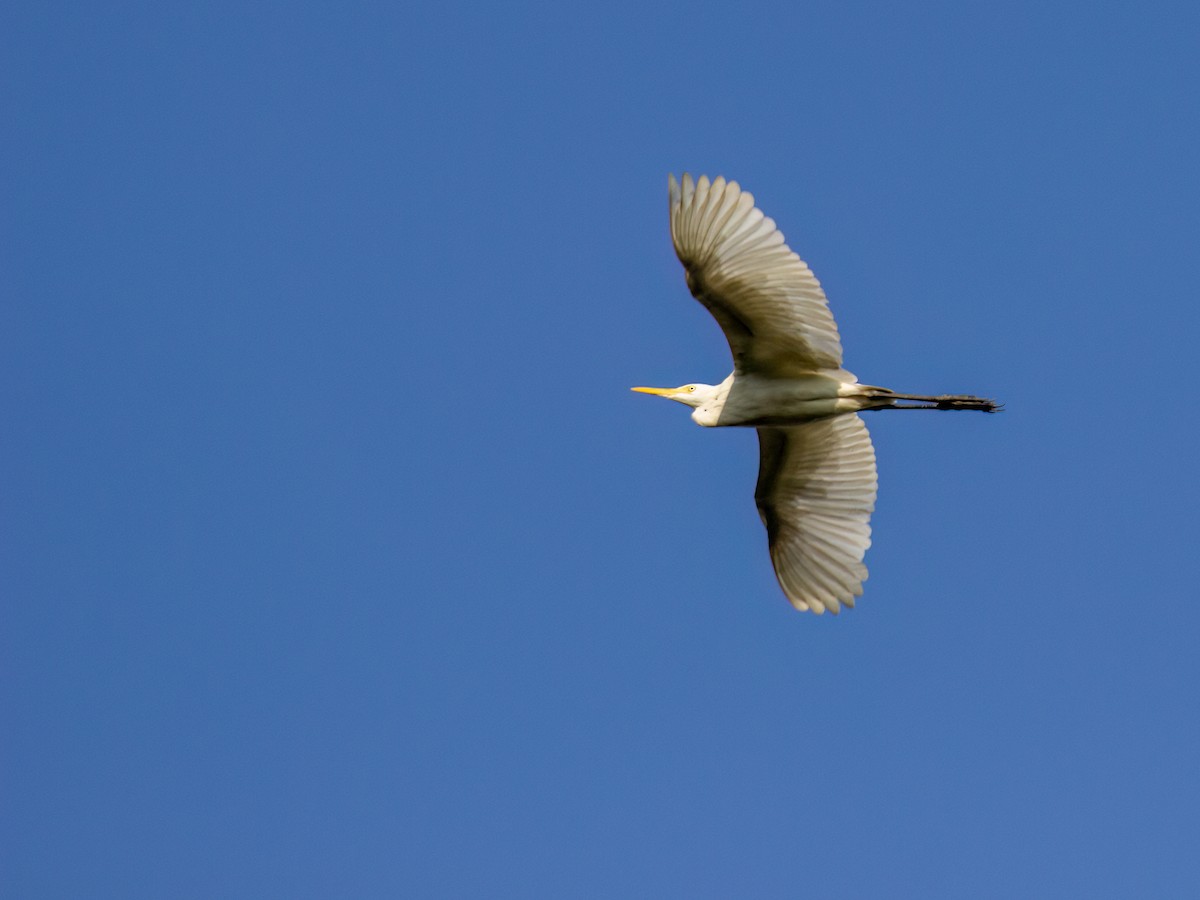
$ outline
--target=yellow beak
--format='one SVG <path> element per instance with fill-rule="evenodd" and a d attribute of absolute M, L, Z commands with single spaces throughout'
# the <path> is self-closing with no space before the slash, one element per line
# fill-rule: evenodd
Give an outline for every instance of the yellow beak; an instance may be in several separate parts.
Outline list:
<path fill-rule="evenodd" d="M 662 396 L 667 396 L 674 393 L 679 389 L 675 388 L 636 387 L 635 387 L 631 387 L 631 391 Z"/>

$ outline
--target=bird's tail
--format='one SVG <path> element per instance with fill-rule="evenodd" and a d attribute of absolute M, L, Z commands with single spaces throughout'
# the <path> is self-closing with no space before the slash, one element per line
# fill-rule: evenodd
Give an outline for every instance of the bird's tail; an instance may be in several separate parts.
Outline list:
<path fill-rule="evenodd" d="M 897 393 L 884 388 L 872 388 L 870 409 L 927 409 L 950 410 L 972 410 L 993 413 L 1003 409 L 1003 404 L 992 399 L 969 395 L 918 395 Z"/>

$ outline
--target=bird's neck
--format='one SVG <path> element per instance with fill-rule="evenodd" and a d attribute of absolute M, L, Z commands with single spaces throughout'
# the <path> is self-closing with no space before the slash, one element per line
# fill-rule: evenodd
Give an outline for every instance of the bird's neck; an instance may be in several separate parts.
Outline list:
<path fill-rule="evenodd" d="M 712 427 L 717 425 L 725 406 L 735 376 L 731 374 L 723 382 L 714 386 L 710 397 L 694 410 L 691 417 L 697 424 L 707 427 Z"/>

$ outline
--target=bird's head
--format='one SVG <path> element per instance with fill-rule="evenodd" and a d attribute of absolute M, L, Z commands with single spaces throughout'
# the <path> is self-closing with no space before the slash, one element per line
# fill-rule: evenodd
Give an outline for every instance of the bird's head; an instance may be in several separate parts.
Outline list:
<path fill-rule="evenodd" d="M 671 399 L 693 408 L 699 408 L 714 396 L 718 386 L 702 384 L 688 384 L 675 388 L 635 387 L 631 388 L 632 391 L 656 395 Z"/>

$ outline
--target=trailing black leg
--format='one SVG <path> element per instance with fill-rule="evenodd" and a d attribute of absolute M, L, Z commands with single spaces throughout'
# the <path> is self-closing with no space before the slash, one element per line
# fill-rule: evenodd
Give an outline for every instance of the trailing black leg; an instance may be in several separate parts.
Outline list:
<path fill-rule="evenodd" d="M 902 394 L 884 389 L 880 389 L 872 396 L 886 402 L 870 408 L 883 409 L 927 409 L 950 410 L 972 410 L 993 413 L 1001 410 L 1004 405 L 994 400 L 970 395 L 922 395 Z M 910 403 L 899 403 L 895 401 L 914 401 Z"/>

